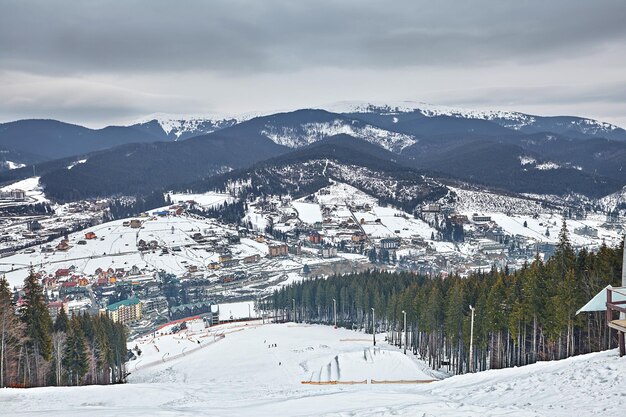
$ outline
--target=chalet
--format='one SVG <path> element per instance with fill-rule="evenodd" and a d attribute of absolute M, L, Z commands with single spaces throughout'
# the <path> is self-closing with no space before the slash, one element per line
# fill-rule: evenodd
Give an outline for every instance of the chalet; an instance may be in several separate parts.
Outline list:
<path fill-rule="evenodd" d="M 365 234 L 361 232 L 358 232 L 351 235 L 351 241 L 355 243 L 358 243 L 366 240 L 366 236 Z"/>
<path fill-rule="evenodd" d="M 232 260 L 232 255 L 228 254 L 221 254 L 218 259 L 220 263 L 228 262 L 228 261 Z"/>
<path fill-rule="evenodd" d="M 309 239 L 310 243 L 315 244 L 320 244 L 322 239 L 322 237 L 318 232 L 314 231 L 309 234 Z"/>
<path fill-rule="evenodd" d="M 212 262 L 207 265 L 207 266 L 209 270 L 216 270 L 220 268 L 220 264 L 216 262 Z"/>
<path fill-rule="evenodd" d="M 89 232 L 85 234 L 85 239 L 87 240 L 91 240 L 96 238 L 97 237 L 95 233 L 93 232 Z"/>
<path fill-rule="evenodd" d="M 67 240 L 63 240 L 56 246 L 56 250 L 61 251 L 67 251 L 70 247 L 69 243 Z"/>
<path fill-rule="evenodd" d="M 81 278 L 78 278 L 77 282 L 79 286 L 87 286 L 89 284 L 89 280 L 88 279 L 84 277 L 79 277 Z"/>
<path fill-rule="evenodd" d="M 243 258 L 243 260 L 244 264 L 248 264 L 255 263 L 260 261 L 260 256 L 259 254 L 255 254 L 253 255 L 247 256 Z"/>
<path fill-rule="evenodd" d="M 198 269 L 197 265 L 190 265 L 187 267 L 187 271 L 190 273 L 194 273 L 198 271 Z"/>
<path fill-rule="evenodd" d="M 70 275 L 70 269 L 65 269 L 58 269 L 55 273 L 55 277 L 66 277 Z"/>
<path fill-rule="evenodd" d="M 141 220 L 137 219 L 132 219 L 131 221 L 130 219 L 129 226 L 132 228 L 140 228 L 142 224 Z"/>
<path fill-rule="evenodd" d="M 288 246 L 285 244 L 279 244 L 277 245 L 272 245 L 268 246 L 269 257 L 287 256 L 288 252 Z"/>

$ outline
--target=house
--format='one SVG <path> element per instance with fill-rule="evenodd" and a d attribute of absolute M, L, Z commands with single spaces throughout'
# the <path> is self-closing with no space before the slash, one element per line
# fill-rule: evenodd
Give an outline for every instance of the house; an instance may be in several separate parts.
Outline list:
<path fill-rule="evenodd" d="M 313 244 L 320 244 L 322 239 L 322 235 L 315 231 L 314 231 L 309 234 L 309 241 Z"/>
<path fill-rule="evenodd" d="M 95 233 L 93 232 L 89 232 L 85 234 L 85 239 L 87 240 L 91 240 L 96 238 L 97 237 Z"/>
<path fill-rule="evenodd" d="M 218 259 L 220 263 L 228 262 L 228 261 L 232 260 L 232 255 L 228 254 L 221 254 Z"/>
<path fill-rule="evenodd" d="M 70 247 L 69 243 L 67 240 L 63 240 L 56 246 L 56 250 L 61 251 L 67 251 Z"/>
<path fill-rule="evenodd" d="M 129 224 L 131 228 L 140 228 L 142 224 L 141 220 L 137 219 L 134 219 L 130 220 Z"/>
<path fill-rule="evenodd" d="M 55 273 L 55 277 L 66 277 L 70 275 L 70 270 L 65 268 L 61 269 L 58 269 Z"/>
<path fill-rule="evenodd" d="M 212 262 L 207 265 L 207 266 L 209 270 L 216 270 L 220 268 L 220 264 L 216 262 Z"/>
<path fill-rule="evenodd" d="M 288 246 L 285 244 L 278 244 L 276 245 L 272 245 L 268 246 L 269 256 L 270 257 L 286 256 L 288 253 Z"/>
<path fill-rule="evenodd" d="M 360 232 L 355 232 L 357 233 L 352 234 L 351 239 L 352 242 L 357 243 L 361 242 L 366 240 L 366 236 L 364 233 Z"/>
<path fill-rule="evenodd" d="M 259 254 L 255 254 L 253 255 L 247 256 L 243 258 L 244 265 L 245 264 L 255 263 L 260 261 L 260 256 Z"/>

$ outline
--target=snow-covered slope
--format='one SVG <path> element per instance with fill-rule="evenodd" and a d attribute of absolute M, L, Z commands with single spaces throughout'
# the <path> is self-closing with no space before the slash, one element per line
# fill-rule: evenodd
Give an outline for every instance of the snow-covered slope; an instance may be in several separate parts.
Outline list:
<path fill-rule="evenodd" d="M 543 130 L 564 132 L 569 131 L 588 136 L 614 136 L 618 134 L 625 137 L 626 132 L 621 128 L 612 124 L 588 118 L 566 116 L 546 117 L 531 115 L 519 112 L 502 110 L 476 110 L 436 105 L 417 101 L 375 102 L 344 101 L 319 107 L 332 112 L 341 113 L 374 113 L 388 115 L 417 112 L 427 117 L 442 116 L 447 116 L 470 119 L 478 119 L 492 121 L 504 127 L 516 130 L 529 131 L 539 131 Z"/>
<path fill-rule="evenodd" d="M 208 338 L 200 334 L 168 343 L 159 335 L 153 342 L 167 353 L 168 346 L 179 350 L 186 344 L 190 347 L 184 356 L 149 367 L 135 369 L 135 361 L 129 363 L 130 379 L 127 385 L 0 390 L 0 405 L 4 414 L 14 416 L 38 415 L 67 416 L 98 415 L 152 416 L 193 415 L 237 416 L 369 416 L 392 415 L 415 416 L 620 416 L 626 404 L 626 397 L 621 388 L 625 382 L 626 360 L 612 351 L 510 369 L 490 371 L 449 378 L 442 381 L 420 384 L 308 385 L 301 381 L 334 380 L 422 380 L 433 379 L 433 374 L 412 356 L 406 357 L 398 349 L 379 342 L 376 349 L 372 349 L 370 336 L 349 330 L 289 323 L 281 325 L 261 325 L 258 321 L 243 325 L 208 329 Z M 220 332 L 226 336 L 214 342 L 213 332 Z M 155 349 L 148 344 L 143 349 Z"/>
<path fill-rule="evenodd" d="M 342 118 L 338 118 L 332 121 L 317 122 L 305 123 L 296 127 L 276 126 L 267 124 L 261 133 L 269 138 L 276 143 L 282 145 L 292 148 L 297 148 L 305 146 L 334 135 L 345 134 L 358 138 L 383 147 L 388 150 L 398 152 L 407 147 L 416 143 L 416 139 L 410 135 L 403 134 L 390 131 L 354 120 L 349 120 Z"/>

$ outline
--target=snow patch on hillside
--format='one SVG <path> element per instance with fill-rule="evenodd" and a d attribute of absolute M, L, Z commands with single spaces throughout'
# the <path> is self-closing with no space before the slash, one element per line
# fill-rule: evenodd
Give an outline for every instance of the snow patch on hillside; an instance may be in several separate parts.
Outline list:
<path fill-rule="evenodd" d="M 547 162 L 542 163 L 535 166 L 536 169 L 541 170 L 553 170 L 561 168 L 561 165 L 558 164 L 554 162 L 547 161 Z"/>
<path fill-rule="evenodd" d="M 26 166 L 25 164 L 13 162 L 14 161 L 5 160 L 7 161 L 0 162 L 0 166 L 4 166 L 5 168 L 9 170 L 18 169 Z"/>
<path fill-rule="evenodd" d="M 273 141 L 278 144 L 292 148 L 296 148 L 308 145 L 330 136 L 341 134 L 346 134 L 378 145 L 393 151 L 399 151 L 417 142 L 412 136 L 404 134 L 393 132 L 369 125 L 356 122 L 351 122 L 339 119 L 329 122 L 324 122 L 306 123 L 296 128 L 290 127 L 276 127 L 268 123 L 261 132 Z"/>
<path fill-rule="evenodd" d="M 82 159 L 77 161 L 76 161 L 71 164 L 68 166 L 67 167 L 68 170 L 70 170 L 76 166 L 76 165 L 80 164 L 84 164 L 87 160 L 88 159 Z"/>

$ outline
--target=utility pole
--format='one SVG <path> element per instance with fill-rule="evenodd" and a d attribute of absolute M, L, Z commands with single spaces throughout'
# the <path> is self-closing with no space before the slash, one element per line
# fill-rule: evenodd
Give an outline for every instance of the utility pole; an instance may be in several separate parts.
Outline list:
<path fill-rule="evenodd" d="M 473 349 L 473 336 L 474 318 L 475 308 L 470 305 L 469 307 L 471 311 L 471 316 L 470 337 L 469 358 L 470 363 L 469 364 L 469 368 L 470 372 L 474 372 Z"/>
<path fill-rule="evenodd" d="M 296 322 L 296 315 L 295 302 L 295 298 L 292 298 L 292 302 L 293 306 L 292 310 L 293 312 L 293 322 Z"/>
<path fill-rule="evenodd" d="M 336 303 L 336 299 L 333 298 L 333 302 L 334 316 L 334 327 L 336 330 L 337 326 L 337 316 Z"/>
<path fill-rule="evenodd" d="M 404 325 L 403 330 L 405 335 L 404 354 L 406 355 L 407 346 L 408 342 L 408 336 L 406 324 L 406 311 L 403 310 L 402 313 L 404 317 Z M 400 337 L 400 343 L 402 346 L 402 337 Z"/>
<path fill-rule="evenodd" d="M 371 308 L 372 314 L 372 321 L 373 339 L 373 346 L 377 345 L 376 344 L 375 331 L 376 331 L 375 324 L 375 309 L 373 308 Z"/>
<path fill-rule="evenodd" d="M 626 235 L 624 235 L 624 245 L 625 249 L 624 250 L 624 254 L 622 258 L 622 288 L 626 288 Z M 626 319 L 626 313 L 619 313 L 619 317 L 621 321 L 622 320 Z"/>

